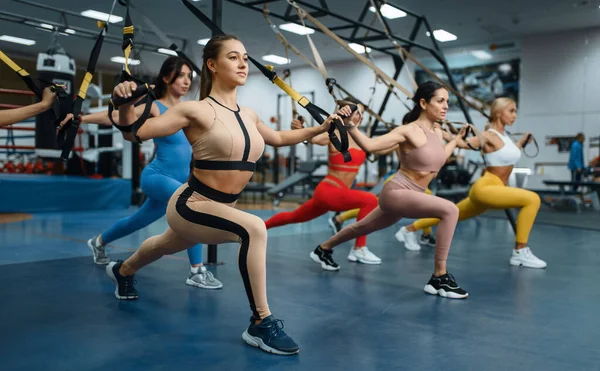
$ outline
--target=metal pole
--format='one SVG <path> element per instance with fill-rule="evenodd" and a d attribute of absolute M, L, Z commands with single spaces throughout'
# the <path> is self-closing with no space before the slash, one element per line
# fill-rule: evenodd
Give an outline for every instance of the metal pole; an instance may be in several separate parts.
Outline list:
<path fill-rule="evenodd" d="M 394 54 L 393 59 L 396 68 L 395 73 L 393 77 L 396 81 L 399 76 L 404 65 L 404 61 L 398 56 Z M 408 39 L 413 40 L 417 38 L 418 32 L 421 27 L 422 22 L 421 18 L 418 18 L 414 25 L 410 35 Z M 388 90 L 385 96 L 379 111 L 377 115 L 382 116 L 388 101 L 393 91 Z M 371 138 L 376 131 L 379 121 L 375 119 L 371 132 Z M 410 52 L 412 47 L 409 46 L 405 49 Z"/>
<path fill-rule="evenodd" d="M 314 144 L 310 143 L 307 145 L 306 160 L 307 161 L 312 161 L 313 159 L 313 145 Z M 311 121 L 309 126 L 314 126 L 314 119 L 309 115 L 307 116 L 303 116 L 310 119 Z M 314 91 L 310 93 L 311 97 L 311 101 L 314 102 L 315 100 L 315 93 Z M 307 124 L 308 126 L 308 121 Z"/>
<path fill-rule="evenodd" d="M 222 0 L 212 0 L 212 19 L 215 24 L 220 28 L 222 28 Z M 217 260 L 217 245 L 208 245 L 207 260 L 207 265 L 219 265 L 224 263 L 219 263 Z M 212 36 L 215 36 L 217 33 L 213 32 Z"/>
<path fill-rule="evenodd" d="M 508 220 L 515 234 L 516 234 L 516 225 L 514 216 L 512 213 L 511 209 L 505 209 L 505 213 Z"/>
<path fill-rule="evenodd" d="M 403 65 L 403 61 L 397 56 L 392 56 L 395 66 L 395 72 L 393 76 L 393 80 L 397 80 L 400 74 Z M 382 116 L 388 101 L 392 94 L 392 91 L 388 89 L 385 96 L 381 106 L 377 114 L 380 116 Z M 372 138 L 377 130 L 379 120 L 376 118 L 371 128 L 371 132 L 368 133 Z"/>
<path fill-rule="evenodd" d="M 277 147 L 274 147 L 273 150 L 273 183 L 278 185 L 279 181 L 279 151 Z M 281 93 L 278 95 L 277 104 L 276 126 L 276 130 L 280 127 L 279 123 L 280 119 L 280 101 L 282 97 Z"/>

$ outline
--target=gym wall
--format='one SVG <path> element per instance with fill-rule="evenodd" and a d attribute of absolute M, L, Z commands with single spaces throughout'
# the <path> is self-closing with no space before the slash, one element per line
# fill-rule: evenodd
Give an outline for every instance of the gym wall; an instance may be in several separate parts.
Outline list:
<path fill-rule="evenodd" d="M 517 166 L 537 170 L 534 179 L 548 178 L 570 180 L 570 173 L 566 167 L 569 153 L 559 153 L 556 145 L 545 145 L 546 136 L 573 136 L 580 131 L 585 133 L 587 138 L 600 135 L 600 111 L 598 104 L 600 93 L 600 29 L 595 28 L 533 37 L 522 40 L 519 103 L 519 116 L 511 132 L 531 131 L 537 139 L 540 146 L 540 154 L 534 158 L 523 157 Z M 239 99 L 242 104 L 253 107 L 264 122 L 269 123 L 270 116 L 276 116 L 277 95 L 283 93 L 251 67 L 251 74 L 245 87 L 239 90 Z M 370 99 L 374 76 L 372 71 L 361 63 L 353 62 L 329 63 L 327 67 L 330 76 L 339 79 L 343 86 L 364 102 Z M 333 109 L 333 102 L 319 73 L 308 66 L 291 70 L 293 87 L 301 93 L 315 91 L 315 102 L 327 110 Z M 407 109 L 393 96 L 389 101 L 383 116 L 387 120 L 399 122 Z M 282 130 L 289 128 L 292 107 L 288 97 L 281 99 Z M 392 59 L 388 57 L 376 58 L 376 64 L 391 76 L 394 72 Z M 384 86 L 378 85 L 372 106 L 378 109 L 382 103 L 386 90 Z M 482 130 L 488 120 L 476 111 L 470 110 L 473 123 Z M 584 154 L 586 162 L 598 155 L 599 148 L 589 148 L 589 140 L 586 139 Z M 449 120 L 465 121 L 463 113 L 452 111 L 448 116 Z M 481 162 L 480 155 L 472 151 L 465 151 L 465 158 Z M 399 82 L 410 89 L 411 82 L 403 69 Z M 314 146 L 314 157 L 325 157 L 326 148 Z M 297 156 L 304 160 L 306 153 L 303 145 L 298 145 Z M 536 163 L 564 163 L 564 166 L 536 166 Z M 306 112 L 299 106 L 299 114 L 307 116 Z M 289 149 L 283 148 L 280 153 L 287 155 Z M 284 68 L 277 66 L 277 71 L 282 72 Z M 528 152 L 533 153 L 533 148 L 528 148 Z M 411 107 L 413 102 L 405 101 Z M 411 71 L 415 68 L 409 64 Z"/>
<path fill-rule="evenodd" d="M 533 169 L 535 162 L 568 162 L 569 153 L 559 153 L 556 145 L 547 146 L 544 142 L 547 136 L 573 136 L 582 131 L 586 136 L 584 147 L 584 159 L 586 163 L 598 154 L 599 148 L 590 148 L 589 137 L 600 136 L 600 69 L 600 28 L 553 34 L 547 34 L 524 39 L 522 43 L 522 56 L 520 104 L 519 117 L 517 121 L 515 131 L 532 131 L 540 143 L 540 153 L 536 159 L 523 158 L 519 165 Z M 556 179 L 570 180 L 570 174 L 566 166 L 544 166 L 543 176 Z"/>

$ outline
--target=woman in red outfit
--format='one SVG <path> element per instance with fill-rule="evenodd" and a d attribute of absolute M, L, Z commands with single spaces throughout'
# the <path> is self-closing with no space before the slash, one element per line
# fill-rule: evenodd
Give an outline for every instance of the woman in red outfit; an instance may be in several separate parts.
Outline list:
<path fill-rule="evenodd" d="M 365 152 L 348 135 L 349 145 L 349 151 L 353 160 L 345 163 L 342 154 L 336 150 L 330 142 L 326 132 L 313 138 L 310 143 L 320 145 L 329 145 L 329 166 L 327 176 L 317 185 L 311 199 L 292 212 L 282 212 L 273 216 L 265 222 L 267 229 L 289 224 L 306 222 L 314 219 L 330 211 L 340 212 L 357 208 L 360 209 L 357 220 L 361 220 L 379 204 L 377 198 L 373 193 L 350 189 L 366 156 Z M 368 250 L 366 243 L 366 236 L 360 236 L 356 238 L 354 247 L 348 255 L 348 260 L 368 264 L 381 264 L 381 259 Z M 358 108 L 350 117 L 343 119 L 349 121 L 358 126 L 363 119 L 364 106 L 355 100 L 347 98 L 343 101 L 356 104 Z M 300 121 L 294 120 L 293 128 L 303 127 Z"/>

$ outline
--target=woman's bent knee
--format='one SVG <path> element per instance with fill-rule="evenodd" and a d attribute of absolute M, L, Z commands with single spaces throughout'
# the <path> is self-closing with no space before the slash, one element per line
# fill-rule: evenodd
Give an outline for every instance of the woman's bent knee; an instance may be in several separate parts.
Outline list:
<path fill-rule="evenodd" d="M 375 195 L 371 193 L 368 193 L 368 196 L 365 196 L 365 206 L 369 208 L 374 208 L 378 206 L 378 197 Z"/>
<path fill-rule="evenodd" d="M 540 196 L 536 193 L 535 192 L 531 192 L 529 195 L 529 200 L 528 204 L 536 208 L 537 209 L 539 209 L 541 204 L 541 200 Z"/>
<path fill-rule="evenodd" d="M 247 233 L 249 238 L 255 240 L 262 240 L 266 241 L 267 237 L 267 229 L 264 221 L 260 217 L 252 215 L 247 224 L 243 226 Z"/>
<path fill-rule="evenodd" d="M 459 211 L 458 207 L 453 203 L 449 201 L 445 200 L 443 201 L 445 201 L 443 206 L 441 219 L 454 221 L 458 221 Z"/>

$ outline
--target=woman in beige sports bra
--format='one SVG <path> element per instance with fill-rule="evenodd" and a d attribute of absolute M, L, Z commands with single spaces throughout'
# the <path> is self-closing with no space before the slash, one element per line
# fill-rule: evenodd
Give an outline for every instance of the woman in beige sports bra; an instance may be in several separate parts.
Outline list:
<path fill-rule="evenodd" d="M 277 132 L 263 123 L 254 111 L 246 107 L 240 108 L 236 102 L 236 88 L 245 84 L 248 71 L 247 54 L 243 44 L 233 35 L 220 35 L 212 38 L 204 48 L 200 100 L 180 103 L 158 117 L 150 119 L 136 132 L 140 140 L 170 135 L 182 129 L 193 148 L 194 168 L 189 180 L 174 193 L 167 206 L 167 220 L 170 227 L 162 235 L 151 237 L 125 262 L 111 262 L 107 268 L 107 274 L 116 284 L 115 296 L 119 299 L 137 299 L 138 295 L 133 285 L 133 276 L 138 270 L 165 255 L 177 253 L 199 243 L 212 244 L 240 242 L 238 264 L 252 312 L 251 323 L 242 336 L 247 343 L 270 353 L 287 355 L 298 353 L 299 347 L 283 330 L 282 321 L 274 318 L 269 311 L 266 292 L 266 254 L 267 232 L 264 222 L 257 216 L 235 209 L 236 200 L 251 178 L 255 169 L 255 163 L 263 153 L 265 144 L 277 147 L 297 144 L 326 131 L 335 115 L 329 116 L 321 126 L 310 128 Z M 136 119 L 132 104 L 119 108 L 119 125 L 131 125 Z M 129 98 L 136 86 L 131 81 L 115 86 L 114 95 Z"/>

